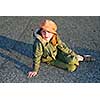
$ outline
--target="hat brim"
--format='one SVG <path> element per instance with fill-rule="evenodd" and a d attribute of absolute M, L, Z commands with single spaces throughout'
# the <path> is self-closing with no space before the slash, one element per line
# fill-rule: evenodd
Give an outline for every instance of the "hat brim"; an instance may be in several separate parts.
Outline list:
<path fill-rule="evenodd" d="M 56 34 L 57 34 L 57 32 L 53 30 L 49 29 L 51 28 L 41 27 L 43 29 L 51 33 Z"/>

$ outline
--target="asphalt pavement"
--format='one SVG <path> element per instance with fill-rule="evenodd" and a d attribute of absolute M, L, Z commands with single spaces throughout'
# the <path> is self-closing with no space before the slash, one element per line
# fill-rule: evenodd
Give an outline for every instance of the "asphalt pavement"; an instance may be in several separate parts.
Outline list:
<path fill-rule="evenodd" d="M 100 81 L 100 17 L 98 16 L 48 16 L 0 16 L 0 83 L 99 83 Z M 54 66 L 47 65 L 42 63 L 41 66 L 38 76 L 31 78 L 31 79 L 27 77 L 27 73 L 30 69 L 31 71 L 32 57 L 32 47 L 34 40 L 31 29 L 33 28 L 34 30 L 38 27 L 39 23 L 39 22 L 44 19 L 51 19 L 55 21 L 57 23 L 58 27 L 58 33 L 63 41 L 73 50 L 79 54 L 81 55 L 88 54 L 92 55 L 97 60 L 93 62 L 81 62 L 79 67 L 75 72 L 71 73 L 61 69 L 57 68 Z"/>

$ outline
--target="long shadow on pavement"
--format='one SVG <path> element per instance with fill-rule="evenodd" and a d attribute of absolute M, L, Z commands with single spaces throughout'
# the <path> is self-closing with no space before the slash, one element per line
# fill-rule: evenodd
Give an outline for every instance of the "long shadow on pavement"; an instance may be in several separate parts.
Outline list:
<path fill-rule="evenodd" d="M 32 58 L 33 49 L 32 46 L 33 48 L 32 44 L 25 43 L 20 41 L 14 40 L 4 36 L 0 35 L 0 48 L 2 48 L 3 49 L 12 52 L 10 51 L 15 51 L 25 56 Z M 95 51 L 82 48 L 74 48 L 74 50 L 80 54 L 90 54 L 95 57 L 97 62 L 99 62 L 100 60 L 100 52 L 99 51 Z M 30 70 L 32 69 L 28 68 L 28 66 L 21 62 L 9 56 L 2 53 L 0 53 L 0 56 L 10 61 L 15 63 L 16 64 L 20 66 L 19 69 L 20 69 L 26 73 L 29 69 Z"/>
<path fill-rule="evenodd" d="M 26 74 L 33 69 L 31 68 L 30 68 L 25 64 L 11 57 L 0 52 L 0 56 L 6 59 L 7 60 L 12 62 L 16 64 L 17 65 L 16 68 L 20 69 L 22 71 Z"/>
<path fill-rule="evenodd" d="M 11 39 L 7 37 L 3 36 L 0 35 L 0 48 L 1 48 L 10 52 L 15 51 L 19 53 L 28 57 L 32 58 L 32 44 L 29 44 L 22 42 Z M 26 74 L 29 70 L 33 70 L 30 68 L 25 64 L 16 59 L 9 56 L 5 54 L 0 52 L 0 56 L 6 59 L 7 60 L 12 62 L 16 64 L 17 65 L 16 68 L 20 69 L 22 71 Z"/>
<path fill-rule="evenodd" d="M 14 40 L 7 37 L 3 36 L 0 35 L 0 48 L 2 48 L 2 49 L 12 52 L 10 51 L 15 51 L 25 56 L 32 58 L 32 53 L 33 49 L 32 51 L 33 47 L 32 49 L 32 44 L 25 43 L 20 41 Z"/>

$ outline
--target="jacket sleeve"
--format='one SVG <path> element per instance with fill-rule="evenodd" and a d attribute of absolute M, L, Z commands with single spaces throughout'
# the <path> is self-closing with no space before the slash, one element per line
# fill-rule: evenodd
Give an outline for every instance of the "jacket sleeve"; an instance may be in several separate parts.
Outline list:
<path fill-rule="evenodd" d="M 57 45 L 58 49 L 59 49 L 63 52 L 67 54 L 68 55 L 78 56 L 77 55 L 77 54 L 68 47 L 68 45 L 63 42 L 62 41 L 59 36 L 57 36 L 58 42 L 58 47 Z"/>
<path fill-rule="evenodd" d="M 33 48 L 33 71 L 34 71 L 38 72 L 40 67 L 41 59 L 41 58 L 43 54 L 43 49 L 42 45 L 40 41 L 36 40 L 34 43 Z"/>

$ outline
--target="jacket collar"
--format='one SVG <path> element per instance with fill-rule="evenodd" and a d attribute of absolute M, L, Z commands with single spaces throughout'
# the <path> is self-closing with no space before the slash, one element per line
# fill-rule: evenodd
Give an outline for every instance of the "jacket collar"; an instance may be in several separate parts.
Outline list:
<path fill-rule="evenodd" d="M 36 33 L 40 30 L 38 29 L 40 28 L 36 29 L 35 33 L 34 31 L 34 36 L 44 45 L 46 45 L 47 41 L 46 41 L 41 37 L 42 36 Z"/>

